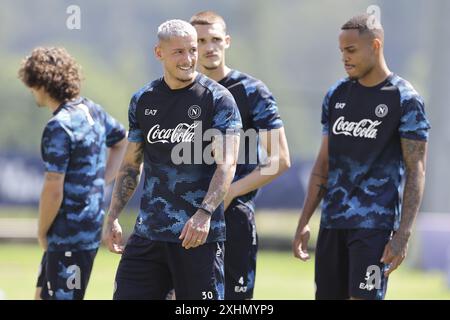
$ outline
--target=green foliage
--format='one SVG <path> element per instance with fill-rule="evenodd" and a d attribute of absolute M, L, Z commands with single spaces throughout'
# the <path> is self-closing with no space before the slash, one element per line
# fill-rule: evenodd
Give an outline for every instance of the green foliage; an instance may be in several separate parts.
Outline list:
<path fill-rule="evenodd" d="M 386 54 L 389 65 L 398 73 L 408 78 L 413 84 L 417 83 L 422 94 L 426 97 L 427 83 L 427 51 L 429 28 L 424 32 L 419 32 L 420 25 L 429 25 L 430 16 L 422 12 L 420 2 L 401 0 L 395 2 L 384 0 L 373 1 L 349 0 L 337 2 L 332 0 L 316 1 L 302 1 L 290 0 L 270 1 L 252 0 L 244 1 L 169 0 L 164 2 L 141 0 L 136 0 L 131 3 L 120 1 L 78 1 L 81 11 L 81 30 L 67 30 L 66 25 L 66 8 L 73 3 L 68 0 L 61 1 L 41 0 L 33 2 L 22 0 L 4 0 L 0 14 L 0 61 L 2 68 L 0 75 L 0 95 L 2 103 L 2 115 L 0 119 L 0 149 L 15 148 L 38 152 L 41 129 L 50 115 L 44 111 L 36 109 L 30 96 L 15 78 L 20 59 L 30 52 L 33 47 L 40 45 L 54 45 L 65 46 L 81 63 L 86 77 L 82 93 L 101 104 L 122 122 L 127 123 L 127 108 L 131 94 L 146 83 L 161 76 L 161 67 L 153 55 L 153 48 L 157 26 L 167 19 L 178 18 L 188 20 L 191 15 L 201 10 L 215 10 L 225 17 L 233 42 L 227 53 L 227 61 L 230 66 L 258 77 L 268 85 L 278 102 L 281 114 L 285 124 L 291 155 L 310 159 L 316 154 L 321 135 L 320 124 L 321 102 L 328 88 L 345 74 L 341 64 L 338 43 L 339 27 L 351 16 L 365 11 L 370 4 L 380 5 L 387 36 Z"/>

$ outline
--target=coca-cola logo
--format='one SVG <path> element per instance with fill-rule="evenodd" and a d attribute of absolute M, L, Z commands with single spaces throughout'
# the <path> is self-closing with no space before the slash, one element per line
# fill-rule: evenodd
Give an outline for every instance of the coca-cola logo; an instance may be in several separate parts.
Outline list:
<path fill-rule="evenodd" d="M 199 125 L 199 122 L 196 122 L 192 124 L 182 123 L 178 124 L 175 128 L 165 129 L 161 129 L 159 124 L 155 125 L 148 131 L 147 138 L 148 143 L 152 144 L 159 143 L 173 143 L 188 142 L 192 142 L 194 138 L 194 132 L 195 128 Z"/>
<path fill-rule="evenodd" d="M 377 120 L 363 119 L 359 122 L 355 122 L 345 121 L 345 117 L 341 115 L 335 122 L 333 126 L 332 130 L 335 135 L 341 135 L 357 137 L 363 138 L 374 139 L 376 138 L 378 129 L 376 128 L 383 122 Z"/>

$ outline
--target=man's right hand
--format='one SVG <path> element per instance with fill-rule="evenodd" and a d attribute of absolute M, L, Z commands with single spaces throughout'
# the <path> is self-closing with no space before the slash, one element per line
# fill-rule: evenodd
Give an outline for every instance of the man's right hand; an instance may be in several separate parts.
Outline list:
<path fill-rule="evenodd" d="M 308 225 L 303 226 L 305 227 L 299 227 L 296 232 L 294 239 L 292 243 L 292 247 L 293 253 L 295 257 L 301 259 L 299 260 L 306 261 L 310 259 L 310 258 L 307 247 L 308 246 L 308 242 L 310 238 L 310 229 Z"/>
<path fill-rule="evenodd" d="M 119 223 L 117 218 L 108 217 L 103 236 L 104 240 L 107 245 L 109 250 L 114 253 L 122 254 L 124 249 L 122 235 L 122 229 Z"/>

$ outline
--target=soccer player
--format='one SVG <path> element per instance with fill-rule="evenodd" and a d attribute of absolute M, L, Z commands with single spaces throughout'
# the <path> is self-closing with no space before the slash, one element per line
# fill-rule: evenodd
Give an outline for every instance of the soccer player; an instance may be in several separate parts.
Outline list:
<path fill-rule="evenodd" d="M 40 47 L 33 50 L 30 56 L 25 58 L 19 71 L 19 77 L 31 91 L 38 106 L 50 108 L 52 115 L 43 132 L 41 150 L 45 171 L 44 182 L 40 199 L 38 226 L 38 240 L 44 251 L 37 283 L 35 299 L 64 299 L 75 300 L 83 299 L 100 241 L 104 215 L 103 204 L 104 184 L 112 181 L 119 167 L 126 145 L 126 132 L 123 126 L 104 111 L 102 107 L 88 99 L 80 96 L 81 75 L 79 67 L 74 59 L 62 48 L 44 48 Z"/>
<path fill-rule="evenodd" d="M 141 89 L 132 97 L 129 108 L 129 144 L 117 178 L 106 226 L 105 235 L 111 252 L 122 253 L 116 276 L 114 299 L 165 299 L 169 291 L 174 287 L 177 299 L 224 299 L 223 243 L 225 236 L 224 207 L 223 202 L 235 173 L 239 144 L 239 131 L 242 127 L 240 115 L 232 95 L 221 85 L 195 71 L 198 56 L 196 31 L 188 22 L 180 20 L 168 20 L 158 27 L 158 41 L 154 51 L 163 66 L 164 74 Z M 118 219 L 119 215 L 139 183 L 141 163 L 144 164 L 145 180 L 140 209 L 134 230 L 124 249 L 122 245 L 122 232 Z"/>
<path fill-rule="evenodd" d="M 427 142 L 430 125 L 425 115 L 423 99 L 408 82 L 389 70 L 383 54 L 384 32 L 381 24 L 367 14 L 353 17 L 342 26 L 339 41 L 342 58 L 348 77 L 335 84 L 326 94 L 322 108 L 322 119 L 323 131 L 322 144 L 311 174 L 306 198 L 293 243 L 293 254 L 304 262 L 310 258 L 307 249 L 310 232 L 308 221 L 323 197 L 321 222 L 316 249 L 315 279 L 316 287 L 316 299 L 383 299 L 386 292 L 388 276 L 400 265 L 405 257 L 414 221 L 419 209 L 424 188 Z M 406 178 L 403 193 L 401 187 L 401 178 Z"/>
<path fill-rule="evenodd" d="M 266 85 L 259 80 L 237 70 L 230 69 L 225 62 L 225 51 L 230 47 L 231 37 L 227 34 L 225 21 L 220 15 L 211 11 L 203 11 L 193 16 L 190 20 L 191 24 L 196 28 L 198 36 L 199 59 L 198 70 L 223 85 L 233 94 L 239 109 L 246 135 L 241 137 L 241 151 L 235 177 L 225 200 L 226 239 L 225 246 L 225 299 L 240 300 L 252 298 L 255 284 L 257 250 L 258 244 L 254 214 L 255 210 L 254 200 L 258 189 L 270 182 L 290 167 L 290 158 L 285 133 L 275 100 Z M 258 140 L 259 135 L 259 145 L 268 156 L 262 164 L 258 163 L 258 143 L 250 143 Z M 265 164 L 272 166 L 273 170 L 263 171 L 260 167 Z M 248 136 L 249 142 L 245 143 Z"/>

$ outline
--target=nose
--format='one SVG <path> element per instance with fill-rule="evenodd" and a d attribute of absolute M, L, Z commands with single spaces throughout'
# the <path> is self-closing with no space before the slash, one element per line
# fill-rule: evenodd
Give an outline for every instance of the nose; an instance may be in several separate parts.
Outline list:
<path fill-rule="evenodd" d="M 206 51 L 207 54 L 212 53 L 214 50 L 213 44 L 210 42 L 208 42 L 205 47 Z"/>
<path fill-rule="evenodd" d="M 197 52 L 188 52 L 185 58 L 185 61 L 189 63 L 190 66 L 194 60 L 195 62 L 197 57 Z"/>

